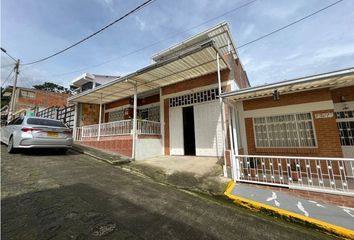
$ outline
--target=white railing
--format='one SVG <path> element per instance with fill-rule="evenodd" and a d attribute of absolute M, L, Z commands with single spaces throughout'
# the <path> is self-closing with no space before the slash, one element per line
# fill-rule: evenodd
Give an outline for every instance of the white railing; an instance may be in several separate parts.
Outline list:
<path fill-rule="evenodd" d="M 233 157 L 233 176 L 236 181 L 253 183 L 277 186 L 283 186 L 291 188 L 322 192 L 342 194 L 343 195 L 350 195 L 354 196 L 354 158 L 334 158 L 312 157 L 299 157 L 277 156 L 243 155 L 238 155 Z"/>
<path fill-rule="evenodd" d="M 156 135 L 160 135 L 161 133 L 161 123 L 159 122 L 144 120 L 138 120 L 137 123 L 137 130 L 138 134 Z"/>
<path fill-rule="evenodd" d="M 76 128 L 76 135 L 75 140 L 80 141 L 84 140 L 88 138 L 98 138 L 98 134 L 101 137 L 111 136 L 128 135 L 132 134 L 133 126 L 133 120 L 121 120 L 123 121 L 118 121 L 106 123 L 102 123 L 99 128 L 99 124 L 89 125 Z M 137 134 L 161 135 L 161 123 L 152 121 L 142 120 L 137 120 Z"/>

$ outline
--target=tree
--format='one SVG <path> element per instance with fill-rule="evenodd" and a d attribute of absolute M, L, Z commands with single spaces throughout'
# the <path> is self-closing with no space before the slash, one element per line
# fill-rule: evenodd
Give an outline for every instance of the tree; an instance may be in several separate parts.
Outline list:
<path fill-rule="evenodd" d="M 60 85 L 50 82 L 45 82 L 45 83 L 37 85 L 33 85 L 34 88 L 36 89 L 48 91 L 60 93 L 66 93 L 71 94 L 72 92 L 71 90 Z"/>

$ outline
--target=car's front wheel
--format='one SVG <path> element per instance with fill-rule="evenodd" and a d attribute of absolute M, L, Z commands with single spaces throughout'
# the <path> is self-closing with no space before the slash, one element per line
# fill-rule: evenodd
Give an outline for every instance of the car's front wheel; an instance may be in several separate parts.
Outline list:
<path fill-rule="evenodd" d="M 13 137 L 11 136 L 8 142 L 7 148 L 7 152 L 10 153 L 15 153 L 15 148 L 13 146 Z"/>

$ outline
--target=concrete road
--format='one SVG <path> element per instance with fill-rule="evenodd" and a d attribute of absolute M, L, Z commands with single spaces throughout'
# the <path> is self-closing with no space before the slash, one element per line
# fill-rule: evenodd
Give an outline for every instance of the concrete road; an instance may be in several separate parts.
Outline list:
<path fill-rule="evenodd" d="M 178 190 L 172 187 L 159 184 L 147 179 L 122 170 L 84 155 L 69 151 L 66 155 L 57 155 L 51 151 L 28 151 L 12 155 L 7 154 L 5 146 L 1 145 L 2 159 L 1 165 L 2 181 L 1 209 L 2 213 L 1 229 L 2 239 L 145 239 L 325 239 L 334 238 L 311 229 L 265 216 L 231 205 L 216 202 L 203 197 Z"/>

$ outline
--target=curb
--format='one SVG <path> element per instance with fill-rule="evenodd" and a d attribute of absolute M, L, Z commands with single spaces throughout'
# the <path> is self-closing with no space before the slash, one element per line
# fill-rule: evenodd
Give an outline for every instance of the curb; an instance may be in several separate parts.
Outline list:
<path fill-rule="evenodd" d="M 247 208 L 260 211 L 265 209 L 272 212 L 284 217 L 296 220 L 314 225 L 320 229 L 330 233 L 332 233 L 345 238 L 350 239 L 354 239 L 354 231 L 335 225 L 322 221 L 295 213 L 274 207 L 245 198 L 233 195 L 231 192 L 235 185 L 234 181 L 230 181 L 224 193 L 228 198 L 234 201 L 234 203 L 238 204 Z"/>
<path fill-rule="evenodd" d="M 129 159 L 117 160 L 110 160 L 105 158 L 92 153 L 89 151 L 84 150 L 74 146 L 70 149 L 79 153 L 81 153 L 97 159 L 101 161 L 105 162 L 112 165 L 119 165 L 127 163 L 131 162 L 130 161 Z"/>

